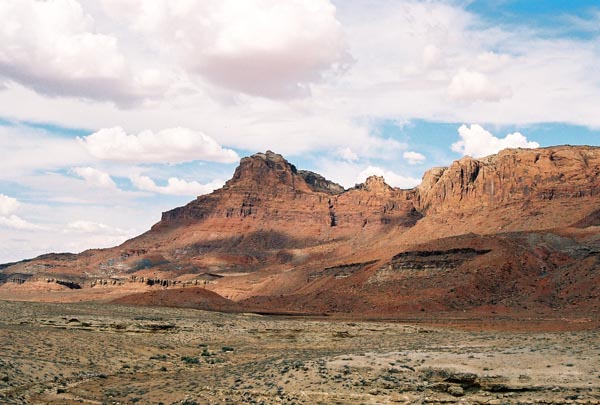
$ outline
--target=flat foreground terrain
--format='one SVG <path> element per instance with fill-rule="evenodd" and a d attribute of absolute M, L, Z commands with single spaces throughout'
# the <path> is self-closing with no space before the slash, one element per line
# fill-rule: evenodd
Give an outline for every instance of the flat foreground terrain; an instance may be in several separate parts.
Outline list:
<path fill-rule="evenodd" d="M 335 321 L 273 317 L 245 314 L 225 314 L 186 309 L 131 307 L 93 304 L 55 304 L 0 301 L 0 403 L 69 403 L 260 404 L 282 403 L 319 404 L 449 403 L 484 404 L 537 403 L 600 403 L 600 337 L 597 330 L 557 332 L 479 332 L 419 324 Z"/>

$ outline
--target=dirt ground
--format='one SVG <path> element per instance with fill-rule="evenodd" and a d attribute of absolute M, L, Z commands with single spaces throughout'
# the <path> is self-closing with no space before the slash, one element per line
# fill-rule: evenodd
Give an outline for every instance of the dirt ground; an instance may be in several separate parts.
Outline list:
<path fill-rule="evenodd" d="M 547 403 L 600 404 L 600 336 L 597 330 L 557 331 L 553 332 L 485 331 L 419 323 L 385 322 L 357 322 L 338 320 L 274 317 L 249 314 L 226 314 L 187 309 L 133 307 L 86 303 L 61 304 L 0 301 L 0 403 L 109 404 L 139 403 L 168 404 L 370 404 L 405 403 L 520 404 Z"/>

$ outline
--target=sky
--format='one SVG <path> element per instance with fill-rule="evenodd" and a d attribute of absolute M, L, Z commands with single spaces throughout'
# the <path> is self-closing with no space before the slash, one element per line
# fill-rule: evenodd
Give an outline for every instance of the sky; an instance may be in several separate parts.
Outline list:
<path fill-rule="evenodd" d="M 222 186 L 231 176 L 241 157 L 268 150 L 280 153 L 299 168 L 313 170 L 348 188 L 372 174 L 383 175 L 389 184 L 403 188 L 415 187 L 428 167 L 445 166 L 465 155 L 483 157 L 508 147 L 541 147 L 562 144 L 600 145 L 600 6 L 597 1 L 440 0 L 436 1 L 370 0 L 4 0 L 0 1 L 0 171 L 0 263 L 30 258 L 46 252 L 79 252 L 86 249 L 113 246 L 143 232 L 160 220 L 161 212 L 177 207 Z"/>

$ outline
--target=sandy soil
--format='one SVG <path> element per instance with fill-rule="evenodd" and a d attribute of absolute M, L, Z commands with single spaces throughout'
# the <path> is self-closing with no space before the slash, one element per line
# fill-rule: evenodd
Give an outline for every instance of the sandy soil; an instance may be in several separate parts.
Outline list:
<path fill-rule="evenodd" d="M 61 304 L 0 301 L 0 403 L 110 404 L 125 403 L 202 404 L 316 404 L 459 403 L 469 404 L 600 403 L 600 337 L 597 330 L 561 332 L 480 332 L 420 324 L 336 321 L 314 319 L 273 317 L 247 314 L 226 314 L 187 309 L 133 307 L 97 304 Z"/>

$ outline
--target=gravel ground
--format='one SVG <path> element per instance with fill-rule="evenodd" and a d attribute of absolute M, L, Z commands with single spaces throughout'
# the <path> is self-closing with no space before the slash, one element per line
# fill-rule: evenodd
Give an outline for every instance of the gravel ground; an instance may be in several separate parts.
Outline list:
<path fill-rule="evenodd" d="M 55 304 L 0 301 L 0 403 L 113 404 L 135 403 L 172 404 L 323 404 L 460 403 L 467 404 L 600 403 L 600 337 L 597 330 L 556 332 L 518 332 L 496 331 L 479 332 L 436 325 L 349 321 L 261 316 L 250 314 L 224 314 L 185 309 L 132 307 L 94 304 Z"/>

